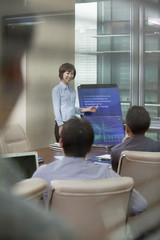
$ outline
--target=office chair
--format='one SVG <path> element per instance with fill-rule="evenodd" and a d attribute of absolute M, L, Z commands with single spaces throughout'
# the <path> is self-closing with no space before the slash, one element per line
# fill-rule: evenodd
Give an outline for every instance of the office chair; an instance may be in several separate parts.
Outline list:
<path fill-rule="evenodd" d="M 149 204 L 153 204 L 153 201 L 157 201 L 157 196 L 160 200 L 160 152 L 153 152 L 131 151 L 127 151 L 127 150 L 122 152 L 120 158 L 117 173 L 122 176 L 128 176 L 133 178 L 134 180 L 134 186 L 146 199 L 148 203 Z"/>
<path fill-rule="evenodd" d="M 38 178 L 29 178 L 27 179 L 26 179 L 16 183 L 13 185 L 11 190 L 13 194 L 25 200 L 30 200 L 41 203 L 41 197 L 43 192 L 44 192 L 48 185 L 46 181 L 44 179 Z"/>
<path fill-rule="evenodd" d="M 0 154 L 4 154 L 5 153 L 5 149 L 4 145 L 1 134 L 0 136 Z"/>
<path fill-rule="evenodd" d="M 1 131 L 0 136 L 0 154 L 15 153 L 20 152 L 24 152 L 32 150 L 27 136 L 23 128 L 18 124 L 7 124 L 4 129 Z"/>
<path fill-rule="evenodd" d="M 135 239 L 141 235 L 149 231 L 156 231 L 152 229 L 158 228 L 157 227 L 160 222 L 160 152 L 153 152 L 131 151 L 127 150 L 122 152 L 120 158 L 117 173 L 122 176 L 126 176 L 134 178 L 134 188 L 140 192 L 144 196 L 147 201 L 148 205 L 147 210 L 141 214 L 135 217 L 129 217 L 129 224 Z"/>
<path fill-rule="evenodd" d="M 131 192 L 133 187 L 133 179 L 127 177 L 121 178 L 116 178 L 109 179 L 87 180 L 55 180 L 51 182 L 50 187 L 48 198 L 48 209 L 57 211 L 67 222 L 70 227 L 80 236 L 80 239 L 87 240 L 95 240 L 99 239 L 112 240 L 118 240 L 122 239 L 126 232 L 126 228 L 128 205 L 130 197 Z"/>

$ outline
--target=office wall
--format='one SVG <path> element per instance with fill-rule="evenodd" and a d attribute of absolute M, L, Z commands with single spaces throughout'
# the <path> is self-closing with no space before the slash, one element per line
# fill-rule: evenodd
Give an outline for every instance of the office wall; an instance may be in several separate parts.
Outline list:
<path fill-rule="evenodd" d="M 27 105 L 26 128 L 29 139 L 33 148 L 47 146 L 55 141 L 54 136 L 54 116 L 52 104 L 52 97 L 51 93 L 54 86 L 58 84 L 60 80 L 58 76 L 58 69 L 61 64 L 65 62 L 70 62 L 74 63 L 74 15 L 69 13 L 64 13 L 56 15 L 50 16 L 46 16 L 41 19 L 43 23 L 37 24 L 35 31 L 33 47 L 27 57 L 27 84 L 26 88 L 27 98 Z"/>
<path fill-rule="evenodd" d="M 25 88 L 18 103 L 11 116 L 8 122 L 18 122 L 23 126 L 27 133 L 32 149 L 44 147 L 55 141 L 54 134 L 54 115 L 52 105 L 52 100 L 51 91 L 53 87 L 59 83 L 58 72 L 59 65 L 65 62 L 69 62 L 74 63 L 74 0 L 49 0 L 45 1 L 39 0 L 16 0 L 14 9 L 9 9 L 9 0 L 4 1 L 3 9 L 0 10 L 3 14 L 3 16 L 10 16 L 22 14 L 32 14 L 34 13 L 38 20 L 35 26 L 34 31 L 32 46 L 25 59 L 23 62 L 23 69 Z"/>

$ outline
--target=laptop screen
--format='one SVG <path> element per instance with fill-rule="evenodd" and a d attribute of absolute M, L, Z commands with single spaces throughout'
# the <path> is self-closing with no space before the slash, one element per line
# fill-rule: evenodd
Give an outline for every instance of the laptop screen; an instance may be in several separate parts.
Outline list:
<path fill-rule="evenodd" d="M 84 117 L 89 120 L 94 130 L 95 137 L 94 142 L 95 145 L 109 145 L 114 146 L 122 141 L 124 137 L 124 133 L 123 120 L 122 116 L 120 100 L 119 91 L 117 85 L 109 84 L 91 84 L 89 85 L 82 85 L 78 87 L 78 91 L 79 101 L 80 107 L 85 108 L 91 106 L 97 106 L 98 108 L 95 113 L 85 113 Z"/>
<path fill-rule="evenodd" d="M 20 173 L 21 179 L 24 179 L 32 177 L 33 174 L 39 165 L 38 160 L 38 156 L 37 152 L 25 152 L 21 153 L 16 153 L 4 154 L 0 156 L 0 159 L 7 161 L 8 165 L 9 163 L 12 168 L 13 165 L 15 169 Z"/>

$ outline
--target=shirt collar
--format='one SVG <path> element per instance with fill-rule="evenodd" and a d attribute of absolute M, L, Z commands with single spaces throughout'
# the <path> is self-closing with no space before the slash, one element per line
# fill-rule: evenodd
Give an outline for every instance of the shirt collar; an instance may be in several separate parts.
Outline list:
<path fill-rule="evenodd" d="M 137 135 L 135 135 L 131 138 L 145 138 L 145 135 L 141 134 Z"/>
<path fill-rule="evenodd" d="M 74 163 L 78 162 L 82 162 L 85 161 L 85 158 L 81 157 L 72 157 L 64 156 L 63 159 L 63 161 L 72 162 L 76 162 Z"/>
<path fill-rule="evenodd" d="M 64 88 L 64 90 L 69 88 L 69 86 L 65 85 L 61 80 L 60 85 L 63 90 Z"/>

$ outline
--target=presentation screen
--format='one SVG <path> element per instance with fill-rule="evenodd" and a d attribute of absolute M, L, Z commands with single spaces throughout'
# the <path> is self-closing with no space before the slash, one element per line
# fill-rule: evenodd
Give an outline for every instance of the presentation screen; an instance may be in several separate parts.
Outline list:
<path fill-rule="evenodd" d="M 78 86 L 78 90 L 79 104 L 81 108 L 86 108 L 90 106 L 97 106 L 98 108 L 95 113 L 86 112 L 83 117 L 89 120 L 94 130 L 95 137 L 94 142 L 95 145 L 109 145 L 113 146 L 121 142 L 124 137 L 124 133 L 123 120 L 122 116 L 120 100 L 119 91 L 117 85 L 111 84 L 91 84 L 85 85 Z"/>

